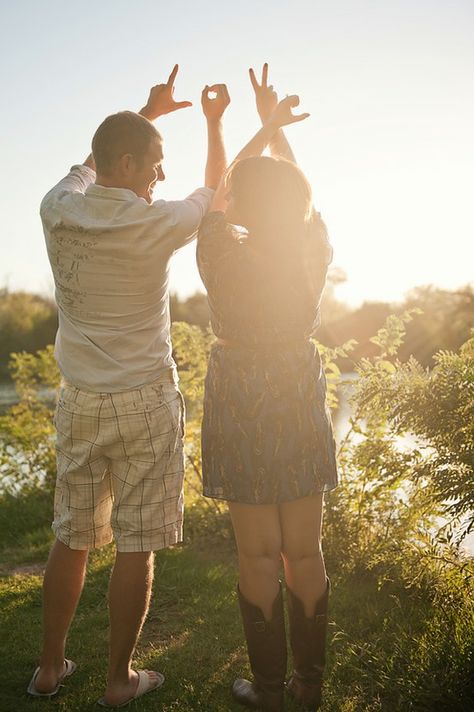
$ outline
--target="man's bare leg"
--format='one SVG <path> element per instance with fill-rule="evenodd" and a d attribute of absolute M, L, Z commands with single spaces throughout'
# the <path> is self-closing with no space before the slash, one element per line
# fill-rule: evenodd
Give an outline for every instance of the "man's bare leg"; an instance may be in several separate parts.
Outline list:
<path fill-rule="evenodd" d="M 38 692 L 48 693 L 54 690 L 65 669 L 65 647 L 68 631 L 76 609 L 83 587 L 88 554 L 88 550 L 72 550 L 57 539 L 51 550 L 45 572 L 43 587 L 43 649 L 40 661 L 40 670 L 35 680 L 35 687 Z"/>
<path fill-rule="evenodd" d="M 110 652 L 107 687 L 103 700 L 112 705 L 119 704 L 133 697 L 138 685 L 138 676 L 131 668 L 131 659 L 147 612 L 152 591 L 154 552 L 121 553 L 117 552 L 115 563 L 110 582 L 109 595 L 110 637 Z M 157 681 L 157 674 L 150 672 L 150 685 Z"/>

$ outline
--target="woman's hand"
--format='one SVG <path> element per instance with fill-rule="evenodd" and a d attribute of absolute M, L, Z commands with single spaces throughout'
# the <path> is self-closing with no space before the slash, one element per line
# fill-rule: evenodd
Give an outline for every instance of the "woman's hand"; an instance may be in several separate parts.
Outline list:
<path fill-rule="evenodd" d="M 215 84 L 211 86 L 206 85 L 202 92 L 201 101 L 203 112 L 208 122 L 219 122 L 225 110 L 230 103 L 230 98 L 226 84 Z M 215 97 L 211 98 L 210 93 L 215 94 Z"/>
<path fill-rule="evenodd" d="M 290 95 L 279 102 L 274 110 L 268 118 L 264 122 L 264 127 L 272 127 L 276 129 L 283 127 L 283 126 L 302 121 L 310 116 L 310 114 L 306 113 L 295 115 L 291 112 L 292 108 L 299 105 L 299 97 L 296 95 Z"/>
<path fill-rule="evenodd" d="M 146 106 L 138 112 L 151 121 L 155 120 L 159 116 L 170 113 L 177 110 L 188 107 L 193 105 L 190 101 L 186 101 L 176 102 L 173 97 L 174 89 L 174 82 L 179 68 L 176 63 L 166 83 L 153 86 L 150 92 Z"/>
<path fill-rule="evenodd" d="M 273 85 L 268 86 L 268 63 L 264 63 L 262 70 L 261 84 L 258 83 L 253 68 L 249 69 L 250 80 L 255 93 L 257 110 L 263 123 L 266 121 L 275 109 L 278 103 L 278 98 L 277 94 L 274 90 Z"/>
<path fill-rule="evenodd" d="M 290 96 L 287 96 L 278 103 L 275 109 L 266 120 L 263 125 L 266 126 L 272 126 L 277 129 L 278 129 L 289 124 L 293 124 L 299 121 L 303 121 L 308 118 L 309 114 L 292 114 L 291 109 L 295 106 L 299 106 L 300 98 L 295 93 Z"/>
<path fill-rule="evenodd" d="M 278 130 L 282 127 L 293 123 L 302 121 L 308 117 L 310 113 L 305 113 L 297 115 L 292 114 L 292 108 L 299 105 L 299 96 L 293 95 L 287 97 L 278 103 L 273 111 L 264 122 L 261 128 L 240 151 L 234 160 L 234 162 L 253 156 L 260 156 L 268 144 L 272 142 L 278 134 L 283 134 Z M 294 157 L 286 140 L 283 135 L 284 142 L 286 149 L 277 153 L 282 156 L 285 156 L 290 160 L 294 161 Z M 222 186 L 218 186 L 220 191 Z"/>

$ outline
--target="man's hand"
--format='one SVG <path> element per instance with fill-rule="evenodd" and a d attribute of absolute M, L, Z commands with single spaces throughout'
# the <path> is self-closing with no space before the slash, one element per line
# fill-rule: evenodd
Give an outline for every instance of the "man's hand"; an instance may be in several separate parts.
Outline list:
<path fill-rule="evenodd" d="M 269 117 L 265 121 L 263 126 L 268 127 L 280 128 L 289 124 L 302 121 L 310 116 L 309 112 L 297 115 L 292 114 L 291 109 L 299 105 L 299 97 L 296 95 L 290 95 L 278 103 L 275 109 Z"/>
<path fill-rule="evenodd" d="M 202 92 L 201 99 L 202 109 L 207 121 L 208 147 L 208 151 L 205 174 L 205 185 L 213 189 L 217 188 L 227 166 L 223 134 L 223 129 L 221 119 L 224 112 L 230 102 L 230 98 L 225 84 L 215 84 L 211 86 L 205 86 Z M 216 95 L 211 98 L 210 93 Z"/>
<path fill-rule="evenodd" d="M 191 101 L 186 101 L 176 102 L 173 97 L 174 89 L 174 82 L 179 68 L 176 63 L 166 83 L 153 86 L 150 92 L 146 106 L 141 109 L 139 113 L 151 121 L 155 120 L 158 117 L 186 107 L 192 106 Z"/>
<path fill-rule="evenodd" d="M 255 93 L 257 110 L 263 123 L 266 121 L 275 109 L 278 103 L 278 98 L 277 94 L 274 90 L 273 85 L 268 86 L 268 63 L 264 63 L 262 70 L 261 84 L 258 83 L 253 68 L 249 69 L 250 80 Z"/>
<path fill-rule="evenodd" d="M 205 86 L 202 92 L 201 101 L 203 112 L 208 122 L 219 122 L 225 110 L 230 103 L 230 97 L 227 88 L 225 84 L 216 84 L 211 86 Z M 212 98 L 208 94 L 214 93 L 216 97 Z"/>

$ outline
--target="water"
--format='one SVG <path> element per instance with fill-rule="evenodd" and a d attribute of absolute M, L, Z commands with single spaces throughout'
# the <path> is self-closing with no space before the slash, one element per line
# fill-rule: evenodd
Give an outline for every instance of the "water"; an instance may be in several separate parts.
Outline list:
<path fill-rule="evenodd" d="M 12 384 L 0 384 L 0 414 L 4 413 L 7 409 L 9 407 L 14 404 L 18 400 L 14 385 Z"/>
<path fill-rule="evenodd" d="M 5 413 L 10 407 L 18 402 L 18 397 L 14 385 L 10 383 L 0 383 L 0 415 Z M 39 391 L 40 398 L 45 401 L 50 403 L 54 403 L 56 395 L 54 390 L 47 388 L 40 388 Z"/>
<path fill-rule="evenodd" d="M 0 416 L 6 413 L 11 406 L 16 404 L 19 400 L 14 385 L 10 383 L 0 383 Z M 0 494 L 3 490 L 2 486 L 12 492 L 19 492 L 21 488 L 12 477 L 8 470 L 8 464 L 0 465 Z M 20 470 L 27 476 L 30 471 L 29 466 L 21 452 L 11 448 L 10 456 L 15 458 L 16 463 Z M 44 388 L 39 388 L 40 399 L 53 406 L 56 398 L 56 393 L 54 389 Z"/>

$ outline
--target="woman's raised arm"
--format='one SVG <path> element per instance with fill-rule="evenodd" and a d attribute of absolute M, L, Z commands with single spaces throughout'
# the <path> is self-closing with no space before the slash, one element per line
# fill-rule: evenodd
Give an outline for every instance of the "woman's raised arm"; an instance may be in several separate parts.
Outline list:
<path fill-rule="evenodd" d="M 249 72 L 250 80 L 255 93 L 256 104 L 257 110 L 263 124 L 275 109 L 278 103 L 278 96 L 272 85 L 268 85 L 268 63 L 264 63 L 262 70 L 261 84 L 259 84 L 256 78 L 254 69 L 250 67 Z M 274 135 L 269 143 L 270 152 L 273 157 L 282 157 L 296 163 L 296 160 L 291 147 L 281 127 Z"/>
<path fill-rule="evenodd" d="M 232 163 L 254 156 L 260 156 L 265 148 L 270 142 L 278 130 L 283 126 L 302 121 L 309 117 L 309 113 L 304 113 L 296 115 L 292 113 L 292 108 L 299 106 L 299 97 L 295 95 L 291 95 L 279 102 L 269 116 L 264 122 L 262 127 L 242 149 L 237 155 Z M 211 210 L 224 210 L 226 201 L 225 200 L 226 188 L 224 175 L 221 181 L 213 199 Z"/>

